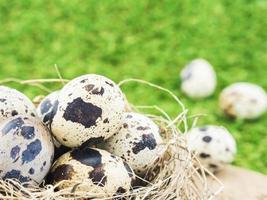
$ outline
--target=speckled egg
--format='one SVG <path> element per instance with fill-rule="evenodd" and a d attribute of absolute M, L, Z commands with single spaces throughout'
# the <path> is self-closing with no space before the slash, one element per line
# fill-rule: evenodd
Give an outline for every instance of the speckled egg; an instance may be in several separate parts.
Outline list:
<path fill-rule="evenodd" d="M 122 123 L 121 118 L 125 107 L 123 95 L 119 87 L 114 82 L 107 78 L 99 75 L 91 74 L 84 75 L 73 80 L 66 84 L 60 92 L 58 100 L 54 107 L 54 111 L 52 115 L 51 130 L 57 140 L 62 144 L 69 147 L 77 147 L 86 142 L 89 145 L 99 143 L 108 138 L 118 131 Z"/>
<path fill-rule="evenodd" d="M 182 81 L 181 86 L 182 91 L 188 96 L 192 98 L 203 98 L 212 95 L 216 88 L 217 81 L 216 78 L 216 74 L 213 68 L 206 60 L 202 59 L 196 59 L 192 61 L 192 62 L 185 66 L 185 67 L 181 72 L 180 76 Z"/>
<path fill-rule="evenodd" d="M 220 96 L 220 101 L 219 99 L 220 107 L 224 113 L 232 117 L 234 117 L 242 119 L 254 119 L 259 117 L 266 111 L 267 107 L 267 95 L 264 89 L 257 85 L 251 83 L 241 82 L 239 83 L 235 83 L 225 88 L 222 92 Z"/>
<path fill-rule="evenodd" d="M 24 115 L 35 116 L 36 114 L 34 105 L 30 100 L 30 99 L 23 94 L 16 90 L 4 86 L 0 86 L 0 122 L 5 120 L 11 117 L 13 117 L 17 115 Z"/>
<path fill-rule="evenodd" d="M 13 178 L 17 179 L 22 182 L 26 182 L 30 180 L 36 181 L 37 183 L 41 182 L 48 172 L 53 162 L 54 148 L 51 135 L 47 128 L 43 124 L 40 120 L 32 117 L 24 116 L 19 115 L 2 122 L 0 125 L 1 140 L 0 141 L 0 153 L 1 157 L 0 162 L 0 177 L 4 179 Z"/>
<path fill-rule="evenodd" d="M 136 174 L 140 175 L 144 175 L 147 171 L 150 168 L 154 165 L 156 160 L 164 153 L 164 147 L 161 142 L 163 142 L 161 137 L 159 128 L 152 120 L 145 116 L 137 113 L 128 112 L 130 113 L 124 113 L 123 118 L 123 123 L 121 128 L 119 132 L 106 141 L 103 145 L 106 150 L 122 158 L 132 167 Z"/>
<path fill-rule="evenodd" d="M 51 118 L 53 111 L 54 106 L 57 102 L 59 93 L 59 91 L 55 91 L 45 97 L 38 106 L 37 109 L 37 113 L 39 117 L 48 128 L 50 128 Z"/>
<path fill-rule="evenodd" d="M 234 160 L 236 153 L 236 144 L 235 140 L 225 127 L 209 125 L 210 126 L 206 126 L 192 129 L 187 133 L 188 145 L 189 149 L 197 154 L 201 163 L 208 169 L 212 172 L 215 173 L 219 171 L 223 168 L 225 164 L 230 163 Z"/>
<path fill-rule="evenodd" d="M 59 91 L 55 91 L 45 97 L 38 106 L 37 109 L 37 114 L 39 117 L 48 128 L 50 131 L 51 127 L 50 128 L 51 121 L 51 117 L 52 119 L 54 105 L 56 104 L 58 99 Z M 55 138 L 53 138 L 53 142 L 55 147 L 55 152 L 54 159 L 56 159 L 58 158 L 65 153 L 71 150 L 71 148 L 65 146 L 60 144 Z"/>
<path fill-rule="evenodd" d="M 54 164 L 48 177 L 48 182 L 55 184 L 59 183 L 61 181 L 65 180 L 61 185 L 60 183 L 59 189 L 67 188 L 76 185 L 76 191 L 84 191 L 89 192 L 93 194 L 99 194 L 103 193 L 108 196 L 112 196 L 121 193 L 123 193 L 130 190 L 132 181 L 135 179 L 134 173 L 127 163 L 125 163 L 122 159 L 107 152 L 106 151 L 94 148 L 90 148 L 78 148 L 61 156 Z"/>

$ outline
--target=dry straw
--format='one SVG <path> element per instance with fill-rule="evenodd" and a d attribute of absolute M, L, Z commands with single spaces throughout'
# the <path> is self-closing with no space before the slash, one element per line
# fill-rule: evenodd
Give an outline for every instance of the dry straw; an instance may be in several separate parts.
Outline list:
<path fill-rule="evenodd" d="M 161 127 L 162 136 L 164 137 L 164 145 L 166 148 L 166 152 L 163 157 L 159 160 L 155 166 L 147 176 L 149 181 L 146 181 L 146 186 L 134 189 L 126 194 L 109 197 L 104 193 L 95 195 L 93 191 L 83 192 L 74 191 L 77 186 L 84 183 L 77 182 L 76 187 L 61 190 L 56 189 L 62 182 L 54 186 L 42 184 L 39 186 L 33 183 L 26 186 L 19 183 L 14 180 L 0 180 L 0 199 L 15 199 L 22 200 L 30 199 L 47 200 L 53 199 L 57 200 L 66 199 L 85 199 L 93 197 L 96 199 L 125 199 L 148 200 L 156 199 L 159 200 L 172 200 L 176 199 L 201 200 L 212 199 L 221 192 L 223 188 L 222 183 L 202 166 L 194 155 L 189 152 L 182 132 L 179 128 L 182 123 L 186 133 L 188 129 L 187 118 L 187 110 L 177 96 L 173 94 L 170 90 L 143 80 L 135 79 L 128 79 L 119 83 L 120 87 L 128 83 L 134 82 L 148 86 L 165 93 L 171 96 L 177 104 L 183 111 L 173 119 L 161 108 L 156 105 L 148 106 L 135 106 L 128 104 L 127 109 L 139 112 L 146 110 L 155 109 L 160 115 L 146 114 L 151 118 Z M 34 86 L 39 88 L 47 92 L 51 92 L 49 88 L 45 86 L 49 83 L 66 83 L 68 80 L 63 79 L 58 70 L 57 66 L 55 66 L 60 79 L 47 79 L 21 80 L 12 78 L 0 81 L 0 84 L 5 84 L 11 82 L 15 82 L 19 84 Z M 207 173 L 211 179 L 218 183 L 216 190 L 211 190 L 207 180 Z M 199 116 L 194 116 L 196 122 Z"/>

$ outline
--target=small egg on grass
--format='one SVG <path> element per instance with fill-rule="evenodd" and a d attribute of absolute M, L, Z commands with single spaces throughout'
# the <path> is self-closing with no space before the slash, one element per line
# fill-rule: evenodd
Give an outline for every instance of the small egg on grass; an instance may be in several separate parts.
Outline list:
<path fill-rule="evenodd" d="M 213 94 L 216 88 L 217 81 L 216 74 L 213 68 L 206 60 L 202 59 L 196 59 L 192 61 L 192 62 L 185 66 L 185 67 L 181 72 L 180 76 L 182 81 L 181 86 L 182 91 L 188 96 L 192 98 L 204 98 L 209 96 Z"/>
<path fill-rule="evenodd" d="M 189 149 L 193 152 L 197 153 L 199 159 L 201 163 L 205 167 L 210 171 L 214 173 L 218 172 L 224 168 L 225 164 L 229 164 L 229 163 L 233 162 L 236 154 L 236 144 L 235 140 L 231 134 L 230 134 L 226 128 L 219 126 L 210 125 L 208 126 L 199 127 L 191 129 L 186 135 L 187 140 Z"/>
<path fill-rule="evenodd" d="M 36 116 L 35 107 L 33 103 L 32 103 L 30 99 L 20 92 L 14 89 L 4 86 L 0 86 L 0 122 L 15 116 L 17 115 L 21 115 Z"/>
<path fill-rule="evenodd" d="M 118 131 L 121 124 L 121 118 L 125 107 L 123 94 L 118 86 L 111 80 L 103 76 L 92 74 L 87 74 L 79 77 L 67 83 L 59 93 L 58 100 L 53 109 L 53 112 L 51 120 L 51 130 L 55 138 L 63 145 L 69 147 L 77 147 L 85 143 L 89 145 L 99 143 L 108 138 Z"/>
<path fill-rule="evenodd" d="M 244 82 L 238 82 L 240 83 L 235 83 L 227 87 L 221 92 L 219 101 L 220 107 L 225 114 L 231 117 L 242 119 L 255 119 L 259 117 L 264 113 L 266 112 L 267 108 L 267 95 L 264 89 L 261 87 L 255 84 Z"/>
<path fill-rule="evenodd" d="M 102 145 L 106 150 L 122 158 L 132 167 L 136 174 L 141 176 L 145 175 L 150 168 L 154 167 L 155 163 L 164 153 L 165 149 L 163 145 L 163 141 L 160 135 L 160 131 L 158 126 L 149 118 L 141 114 L 129 112 L 124 114 L 122 119 L 123 123 L 119 131 Z"/>
<path fill-rule="evenodd" d="M 75 190 L 78 192 L 87 192 L 93 195 L 101 194 L 105 194 L 109 196 L 119 195 L 128 191 L 131 189 L 131 184 L 135 179 L 135 175 L 130 166 L 120 158 L 109 153 L 109 152 L 95 148 L 87 148 L 77 148 L 65 154 L 58 159 L 54 164 L 48 176 L 47 181 L 52 184 L 56 184 L 60 182 L 58 189 L 65 189 L 70 187 L 71 190 L 73 186 L 76 186 Z"/>
<path fill-rule="evenodd" d="M 4 179 L 17 179 L 21 182 L 35 181 L 40 184 L 48 172 L 52 164 L 53 160 L 54 152 L 54 148 L 51 136 L 49 130 L 45 127 L 41 121 L 32 117 L 19 115 L 14 117 L 0 123 L 0 131 L 1 135 L 0 146 L 1 157 L 0 162 L 0 177 Z"/>

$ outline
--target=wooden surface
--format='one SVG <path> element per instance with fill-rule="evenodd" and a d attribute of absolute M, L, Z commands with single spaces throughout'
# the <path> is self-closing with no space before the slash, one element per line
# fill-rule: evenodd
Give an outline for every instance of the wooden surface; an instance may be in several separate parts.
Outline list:
<path fill-rule="evenodd" d="M 232 166 L 228 166 L 225 170 L 221 172 L 216 175 L 223 183 L 224 185 L 224 189 L 222 193 L 217 197 L 214 199 L 219 200 L 267 200 L 267 176 L 265 176 L 259 173 L 244 169 Z M 215 188 L 214 182 L 211 181 L 211 183 Z"/>

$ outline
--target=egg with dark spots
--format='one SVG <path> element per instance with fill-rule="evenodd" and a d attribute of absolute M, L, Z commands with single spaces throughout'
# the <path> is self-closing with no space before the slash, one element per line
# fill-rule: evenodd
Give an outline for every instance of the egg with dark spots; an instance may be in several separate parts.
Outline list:
<path fill-rule="evenodd" d="M 234 159 L 237 151 L 235 139 L 233 137 L 226 128 L 220 126 L 208 125 L 210 126 L 197 127 L 190 130 L 186 135 L 187 140 L 189 149 L 193 152 L 197 154 L 200 161 L 203 165 L 205 167 L 212 172 L 215 173 L 223 169 L 225 165 L 231 163 Z"/>
<path fill-rule="evenodd" d="M 181 88 L 184 93 L 188 96 L 192 98 L 204 98 L 209 96 L 213 94 L 216 88 L 217 82 L 216 74 L 211 64 L 207 61 L 203 59 L 195 59 L 187 65 L 184 68 L 181 72 Z"/>
<path fill-rule="evenodd" d="M 22 182 L 32 180 L 38 183 L 42 182 L 43 178 L 45 177 L 49 170 L 52 164 L 51 159 L 54 154 L 54 148 L 51 135 L 49 131 L 45 125 L 38 119 L 28 116 L 18 115 L 18 116 L 11 118 L 0 123 L 0 133 L 1 137 L 0 146 L 1 157 L 0 162 L 0 178 L 6 179 L 11 178 L 15 178 Z M 41 172 L 38 170 L 42 168 Z"/>
<path fill-rule="evenodd" d="M 25 115 L 29 116 L 36 115 L 35 107 L 33 103 L 32 103 L 30 99 L 20 92 L 14 89 L 3 86 L 0 86 L 0 123 L 5 120 L 18 115 Z"/>
<path fill-rule="evenodd" d="M 259 117 L 266 112 L 267 108 L 267 95 L 265 90 L 261 87 L 255 84 L 243 82 L 238 82 L 240 83 L 235 83 L 227 87 L 221 92 L 219 101 L 221 110 L 227 115 L 231 117 L 242 119 L 254 119 Z"/>
<path fill-rule="evenodd" d="M 51 132 L 51 122 L 53 119 L 55 107 L 57 106 L 59 91 L 55 91 L 45 97 L 38 106 L 37 109 L 37 114 L 38 116 L 48 128 Z M 54 159 L 56 159 L 58 158 L 65 153 L 71 150 L 71 148 L 65 147 L 66 146 L 60 144 L 54 137 L 53 140 L 55 148 L 55 154 Z M 65 141 L 65 138 L 62 139 Z"/>
<path fill-rule="evenodd" d="M 160 133 L 159 127 L 150 119 L 142 114 L 134 113 L 124 113 L 123 118 L 123 123 L 119 132 L 113 136 L 101 145 L 108 151 L 118 156 L 122 157 L 125 161 L 131 165 L 136 174 L 141 175 L 147 172 L 148 169 L 154 166 L 155 162 L 159 157 L 163 155 L 165 149 L 163 143 Z"/>
<path fill-rule="evenodd" d="M 98 194 L 103 194 L 102 199 L 105 195 L 105 197 L 109 197 L 113 196 L 117 192 L 119 188 L 124 188 L 119 191 L 128 192 L 131 188 L 131 184 L 135 179 L 135 175 L 132 169 L 120 158 L 111 154 L 106 151 L 95 148 L 77 148 L 65 154 L 58 159 L 54 164 L 47 178 L 48 182 L 55 185 L 61 182 L 58 187 L 58 189 L 64 189 L 69 188 L 70 191 L 75 186 L 77 192 L 89 192 L 93 195 Z"/>
<path fill-rule="evenodd" d="M 56 104 L 58 99 L 59 91 L 55 91 L 45 97 L 38 106 L 37 109 L 37 114 L 39 118 L 43 121 L 43 123 L 49 127 L 50 127 L 51 122 L 53 115 L 53 109 L 55 105 Z"/>
<path fill-rule="evenodd" d="M 68 147 L 77 147 L 85 143 L 92 144 L 93 142 L 98 143 L 109 138 L 118 131 L 121 125 L 121 120 L 125 105 L 123 95 L 119 87 L 111 80 L 103 76 L 92 74 L 88 74 L 77 78 L 71 81 L 63 87 L 58 96 L 58 103 L 53 112 L 53 118 L 51 121 L 51 130 L 57 140 L 62 144 Z"/>

